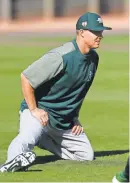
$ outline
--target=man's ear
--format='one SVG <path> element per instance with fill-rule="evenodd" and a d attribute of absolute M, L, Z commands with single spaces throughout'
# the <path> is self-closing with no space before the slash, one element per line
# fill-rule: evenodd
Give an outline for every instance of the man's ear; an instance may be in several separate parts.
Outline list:
<path fill-rule="evenodd" d="M 83 39 L 84 37 L 84 30 L 80 30 L 80 35 Z"/>

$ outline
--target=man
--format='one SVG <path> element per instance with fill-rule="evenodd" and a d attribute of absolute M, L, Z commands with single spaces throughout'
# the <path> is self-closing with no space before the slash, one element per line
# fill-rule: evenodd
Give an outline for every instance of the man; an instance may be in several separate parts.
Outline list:
<path fill-rule="evenodd" d="M 18 136 L 12 141 L 8 149 L 8 155 L 6 163 L 0 169 L 1 172 L 11 172 L 20 170 L 30 165 L 35 159 L 35 155 L 32 151 L 33 147 L 37 146 L 42 149 L 45 149 L 55 154 L 64 159 L 82 161 L 89 160 L 87 161 L 92 161 L 94 157 L 94 153 L 90 143 L 78 119 L 80 109 L 83 101 L 93 81 L 98 65 L 98 54 L 93 50 L 99 47 L 102 37 L 102 31 L 112 29 L 104 26 L 101 18 L 98 14 L 92 13 L 86 13 L 80 17 L 76 25 L 76 32 L 77 34 L 76 39 L 50 51 L 23 71 L 21 75 L 22 88 L 24 99 L 21 105 L 20 113 L 20 128 Z"/>
<path fill-rule="evenodd" d="M 127 163 L 124 170 L 120 172 L 115 175 L 112 181 L 114 183 L 128 182 L 129 182 L 129 172 L 130 174 L 129 169 L 129 159 L 128 157 Z"/>

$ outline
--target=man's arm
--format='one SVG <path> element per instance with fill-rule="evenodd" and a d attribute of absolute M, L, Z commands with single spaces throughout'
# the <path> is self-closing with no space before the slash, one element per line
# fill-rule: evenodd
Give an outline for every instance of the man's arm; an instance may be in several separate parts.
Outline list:
<path fill-rule="evenodd" d="M 37 108 L 35 97 L 34 93 L 34 89 L 33 88 L 30 84 L 27 78 L 22 74 L 21 73 L 21 77 L 22 89 L 23 95 L 30 111 L 32 115 L 40 121 L 43 126 L 46 126 L 48 121 L 48 116 L 47 112 L 44 111 L 44 110 Z"/>
<path fill-rule="evenodd" d="M 25 69 L 21 75 L 22 89 L 25 100 L 32 115 L 40 121 L 43 126 L 45 126 L 46 125 L 48 120 L 48 116 L 47 112 L 42 109 L 39 109 L 37 105 L 35 97 L 34 90 L 42 84 L 48 81 L 52 78 L 56 76 L 63 68 L 63 60 L 59 53 L 51 52 L 42 57 L 38 60 L 33 63 L 26 69 Z"/>
<path fill-rule="evenodd" d="M 22 88 L 23 95 L 30 111 L 31 111 L 37 108 L 34 94 L 34 90 L 32 86 L 30 84 L 28 80 L 23 74 L 22 72 L 21 76 L 21 80 Z"/>

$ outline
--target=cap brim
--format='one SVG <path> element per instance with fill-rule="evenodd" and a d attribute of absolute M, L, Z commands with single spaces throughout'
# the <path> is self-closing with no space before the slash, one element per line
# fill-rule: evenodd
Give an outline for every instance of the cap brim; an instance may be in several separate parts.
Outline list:
<path fill-rule="evenodd" d="M 98 27 L 93 29 L 89 29 L 87 30 L 98 31 L 111 30 L 113 29 L 110 27 L 102 26 L 104 27 Z"/>
<path fill-rule="evenodd" d="M 103 30 L 112 30 L 112 28 L 110 27 L 105 27 L 104 25 Z"/>

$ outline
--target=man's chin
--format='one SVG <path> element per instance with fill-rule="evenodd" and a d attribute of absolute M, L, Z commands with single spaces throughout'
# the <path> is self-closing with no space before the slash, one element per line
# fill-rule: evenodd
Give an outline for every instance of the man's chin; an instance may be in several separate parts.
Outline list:
<path fill-rule="evenodd" d="M 93 46 L 93 49 L 95 49 L 99 48 L 100 45 L 97 45 Z"/>

